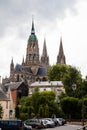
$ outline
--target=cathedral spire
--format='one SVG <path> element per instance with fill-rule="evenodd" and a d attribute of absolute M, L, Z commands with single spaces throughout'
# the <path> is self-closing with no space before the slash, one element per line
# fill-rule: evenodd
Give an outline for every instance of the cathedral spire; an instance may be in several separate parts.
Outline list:
<path fill-rule="evenodd" d="M 47 58 L 47 52 L 46 43 L 46 39 L 44 37 L 44 41 L 43 50 L 42 56 L 45 57 L 46 56 Z"/>
<path fill-rule="evenodd" d="M 24 65 L 24 56 L 22 60 L 22 65 Z"/>
<path fill-rule="evenodd" d="M 60 37 L 60 44 L 59 51 L 59 55 L 64 55 L 63 46 L 62 41 L 62 37 Z"/>
<path fill-rule="evenodd" d="M 34 19 L 32 15 L 32 23 L 31 34 L 35 34 L 34 23 Z"/>
<path fill-rule="evenodd" d="M 60 42 L 59 53 L 57 57 L 57 64 L 66 64 L 66 61 L 63 49 L 62 38 L 61 36 L 60 38 Z"/>
<path fill-rule="evenodd" d="M 13 62 L 13 58 L 12 56 L 11 64 L 15 64 Z"/>
<path fill-rule="evenodd" d="M 49 65 L 49 56 L 48 58 L 47 54 L 46 41 L 45 37 L 44 39 L 43 52 L 42 51 L 41 62 L 42 64 Z"/>
<path fill-rule="evenodd" d="M 14 67 L 13 56 L 11 61 L 10 68 L 10 74 L 14 71 Z"/>

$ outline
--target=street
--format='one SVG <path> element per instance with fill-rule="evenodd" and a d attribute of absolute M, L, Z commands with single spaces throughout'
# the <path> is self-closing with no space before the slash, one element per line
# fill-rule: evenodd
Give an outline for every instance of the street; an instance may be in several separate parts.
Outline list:
<path fill-rule="evenodd" d="M 45 130 L 78 130 L 76 129 L 80 127 L 80 125 L 71 125 L 67 124 L 63 126 L 59 126 L 54 128 L 48 128 Z"/>

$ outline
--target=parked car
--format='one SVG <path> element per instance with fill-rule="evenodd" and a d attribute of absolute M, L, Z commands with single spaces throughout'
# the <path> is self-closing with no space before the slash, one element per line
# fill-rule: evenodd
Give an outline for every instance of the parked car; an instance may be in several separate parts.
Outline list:
<path fill-rule="evenodd" d="M 23 124 L 21 120 L 0 120 L 0 126 L 1 130 L 23 130 Z"/>
<path fill-rule="evenodd" d="M 55 126 L 61 126 L 62 125 L 62 121 L 61 121 L 57 118 L 52 118 L 53 122 L 54 120 Z"/>
<path fill-rule="evenodd" d="M 33 128 L 43 128 L 42 123 L 39 119 L 28 119 L 23 122 L 27 125 L 33 126 L 31 127 Z"/>
<path fill-rule="evenodd" d="M 23 130 L 32 130 L 32 126 L 28 125 L 24 123 L 23 128 Z"/>
<path fill-rule="evenodd" d="M 43 128 L 47 128 L 47 121 L 45 119 L 41 119 L 42 124 Z"/>
<path fill-rule="evenodd" d="M 46 128 L 51 128 L 55 127 L 55 125 L 54 121 L 50 118 L 44 118 L 43 120 L 42 118 L 42 123 L 45 129 Z"/>
<path fill-rule="evenodd" d="M 66 124 L 66 120 L 62 118 L 57 118 L 57 119 L 61 124 L 62 125 Z"/>

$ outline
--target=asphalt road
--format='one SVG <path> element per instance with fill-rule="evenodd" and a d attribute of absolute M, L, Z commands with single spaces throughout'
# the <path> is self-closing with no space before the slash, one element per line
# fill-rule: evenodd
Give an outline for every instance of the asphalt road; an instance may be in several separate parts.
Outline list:
<path fill-rule="evenodd" d="M 71 125 L 67 124 L 63 126 L 59 126 L 54 128 L 48 128 L 43 130 L 78 130 L 76 129 L 82 127 L 79 125 Z"/>

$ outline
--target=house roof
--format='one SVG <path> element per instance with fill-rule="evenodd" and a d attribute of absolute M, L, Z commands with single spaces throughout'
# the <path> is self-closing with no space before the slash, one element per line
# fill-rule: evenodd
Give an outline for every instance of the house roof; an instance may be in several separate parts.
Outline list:
<path fill-rule="evenodd" d="M 49 81 L 51 82 L 47 81 L 39 81 L 41 82 L 38 81 L 33 83 L 30 85 L 30 87 L 35 86 L 59 86 L 63 87 L 63 85 L 62 81 Z"/>
<path fill-rule="evenodd" d="M 19 88 L 18 87 L 24 82 L 13 82 L 15 83 L 10 83 L 9 85 L 11 90 L 15 90 Z"/>

